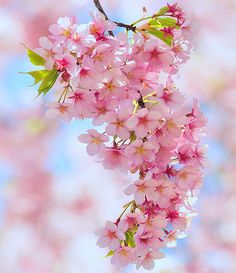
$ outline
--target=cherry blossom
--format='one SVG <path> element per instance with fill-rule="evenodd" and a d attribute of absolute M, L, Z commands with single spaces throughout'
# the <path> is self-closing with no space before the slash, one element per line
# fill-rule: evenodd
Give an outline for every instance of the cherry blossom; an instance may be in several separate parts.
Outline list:
<path fill-rule="evenodd" d="M 135 260 L 135 255 L 133 249 L 125 246 L 121 246 L 119 250 L 115 251 L 115 252 L 112 258 L 111 259 L 111 263 L 113 264 L 117 264 L 121 267 L 123 267 L 129 264 L 131 262 L 129 261 Z"/>
<path fill-rule="evenodd" d="M 95 233 L 99 236 L 100 236 L 99 240 L 97 242 L 98 245 L 102 247 L 108 247 L 112 250 L 116 250 L 119 249 L 120 245 L 120 240 L 124 240 L 125 238 L 125 236 L 123 232 L 113 223 L 109 221 L 107 221 L 105 227 L 100 229 Z"/>
<path fill-rule="evenodd" d="M 109 141 L 109 137 L 103 134 L 99 134 L 96 130 L 92 129 L 87 130 L 88 134 L 83 134 L 79 136 L 79 140 L 84 143 L 88 143 L 87 149 L 87 153 L 90 155 L 94 155 L 99 153 L 100 152 L 104 149 L 105 149 L 105 144 L 103 143 Z"/>
<path fill-rule="evenodd" d="M 125 193 L 128 195 L 130 195 L 134 194 L 134 198 L 136 203 L 139 204 L 143 204 L 145 200 L 146 197 L 149 196 L 154 189 L 154 181 L 152 180 L 139 180 L 135 182 L 134 183 L 134 184 L 129 185 L 128 188 L 125 189 Z"/>
<path fill-rule="evenodd" d="M 121 109 L 116 112 L 111 112 L 106 115 L 106 121 L 108 124 L 106 127 L 106 133 L 111 136 L 115 136 L 119 137 L 124 140 L 129 138 L 130 136 L 130 129 L 126 127 L 128 123 L 127 120 L 130 116 L 131 115 L 129 111 L 122 111 Z"/>
<path fill-rule="evenodd" d="M 150 270 L 154 267 L 154 260 L 164 257 L 160 251 L 177 240 L 187 228 L 192 210 L 191 198 L 196 195 L 202 183 L 205 151 L 201 143 L 203 129 L 207 122 L 195 98 L 190 106 L 184 95 L 175 85 L 175 75 L 179 73 L 180 66 L 187 61 L 192 50 L 192 35 L 187 16 L 178 4 L 168 5 L 152 16 L 145 17 L 129 25 L 110 21 L 104 12 L 91 13 L 92 19 L 90 23 L 81 25 L 76 23 L 75 18 L 62 17 L 50 29 L 51 35 L 42 39 L 38 51 L 45 52 L 45 45 L 42 41 L 46 42 L 46 49 L 53 53 L 36 55 L 36 63 L 47 68 L 50 62 L 54 67 L 48 72 L 47 77 L 39 79 L 35 77 L 35 81 L 40 82 L 39 93 L 48 93 L 55 83 L 56 89 L 55 96 L 58 101 L 49 105 L 48 116 L 60 117 L 66 121 L 73 119 L 91 119 L 93 126 L 100 126 L 99 130 L 91 129 L 77 138 L 82 142 L 87 144 L 88 155 L 97 155 L 97 160 L 103 164 L 104 168 L 110 170 L 117 169 L 132 176 L 133 182 L 126 187 L 125 194 L 133 197 L 131 201 L 124 206 L 124 210 L 116 220 L 106 222 L 105 227 L 96 232 L 99 237 L 97 244 L 103 248 L 107 248 L 112 263 L 122 267 L 131 264 Z M 128 35 L 118 31 L 117 27 L 127 28 Z M 54 45 L 60 48 L 54 55 Z M 31 56 L 37 53 L 27 52 Z M 47 79 L 50 84 L 45 86 Z"/>
<path fill-rule="evenodd" d="M 148 132 L 153 130 L 159 126 L 160 126 L 160 124 L 159 120 L 161 117 L 161 116 L 160 112 L 154 111 L 147 111 L 149 110 L 145 108 L 139 110 L 136 115 L 134 115 L 126 122 L 129 124 L 129 128 L 134 130 L 136 135 L 136 136 L 141 138 L 146 136 Z"/>
<path fill-rule="evenodd" d="M 151 270 L 153 269 L 155 265 L 154 260 L 156 260 L 164 258 L 166 256 L 163 253 L 151 251 L 144 251 L 141 256 L 138 257 L 137 264 L 137 268 L 138 270 L 141 266 L 142 267 L 147 270 Z"/>
<path fill-rule="evenodd" d="M 50 118 L 56 118 L 61 117 L 63 120 L 67 122 L 71 121 L 73 113 L 73 105 L 68 103 L 51 103 L 49 104 L 50 108 L 46 113 L 46 116 Z"/>
<path fill-rule="evenodd" d="M 130 156 L 129 157 L 132 161 L 135 166 L 137 166 L 142 165 L 146 160 L 146 162 L 150 162 L 154 160 L 155 158 L 155 151 L 156 149 L 154 145 L 150 142 L 143 142 L 143 141 L 139 139 L 137 140 L 136 140 L 127 147 L 125 151 L 126 155 Z"/>

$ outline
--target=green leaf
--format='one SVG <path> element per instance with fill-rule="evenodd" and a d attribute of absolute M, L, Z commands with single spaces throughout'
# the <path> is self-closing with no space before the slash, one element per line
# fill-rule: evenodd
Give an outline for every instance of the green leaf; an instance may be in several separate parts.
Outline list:
<path fill-rule="evenodd" d="M 41 81 L 51 72 L 47 70 L 37 70 L 37 71 L 21 72 L 20 73 L 24 74 L 28 74 L 34 78 L 34 84 L 32 85 L 35 85 Z"/>
<path fill-rule="evenodd" d="M 147 32 L 152 35 L 160 39 L 167 44 L 167 45 L 172 46 L 173 41 L 173 37 L 172 36 L 167 34 L 165 36 L 164 32 L 161 31 L 156 29 L 148 29 L 148 31 Z"/>
<path fill-rule="evenodd" d="M 136 140 L 137 137 L 136 136 L 134 131 L 131 131 L 130 133 L 130 137 L 131 143 Z"/>
<path fill-rule="evenodd" d="M 151 27 L 156 28 L 163 28 L 162 24 L 157 20 L 155 19 L 151 19 L 148 23 Z"/>
<path fill-rule="evenodd" d="M 51 88 L 52 88 L 55 83 L 57 79 L 59 74 L 57 70 L 56 69 L 52 69 L 43 79 L 39 87 L 38 91 L 38 95 L 42 94 L 43 93 L 44 95 L 48 93 Z"/>
<path fill-rule="evenodd" d="M 115 252 L 111 250 L 112 251 L 109 251 L 107 255 L 104 257 L 106 258 L 114 255 Z"/>
<path fill-rule="evenodd" d="M 125 240 L 127 245 L 130 247 L 134 248 L 136 246 L 135 244 L 134 235 L 132 231 L 128 230 L 125 234 L 126 238 L 126 240 Z"/>
<path fill-rule="evenodd" d="M 172 27 L 179 28 L 179 26 L 177 24 L 177 20 L 173 18 L 169 17 L 165 17 L 163 18 L 157 18 L 156 20 L 164 27 Z"/>
<path fill-rule="evenodd" d="M 38 96 L 42 94 L 43 93 L 44 95 L 48 93 L 55 83 L 59 75 L 59 72 L 55 69 L 51 69 L 53 70 L 41 70 L 26 72 L 19 72 L 23 74 L 28 74 L 34 78 L 34 83 L 33 85 L 37 84 L 41 82 L 41 83 L 38 89 Z"/>
<path fill-rule="evenodd" d="M 157 14 L 157 16 L 161 16 L 165 14 L 166 14 L 169 9 L 169 8 L 170 7 L 166 6 L 162 8 L 161 8 Z"/>
<path fill-rule="evenodd" d="M 40 66 L 44 66 L 46 61 L 43 57 L 39 55 L 35 52 L 33 51 L 23 44 L 24 47 L 26 48 L 28 56 L 30 60 L 30 61 L 33 65 Z"/>

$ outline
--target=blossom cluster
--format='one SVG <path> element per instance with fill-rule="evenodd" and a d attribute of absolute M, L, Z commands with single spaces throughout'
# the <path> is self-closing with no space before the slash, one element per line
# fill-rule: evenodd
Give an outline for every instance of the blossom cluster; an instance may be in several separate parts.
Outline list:
<path fill-rule="evenodd" d="M 207 122 L 199 107 L 198 100 L 194 100 L 192 106 L 187 105 L 184 94 L 176 88 L 173 77 L 179 72 L 179 66 L 188 60 L 192 49 L 191 36 L 191 28 L 183 10 L 176 4 L 168 5 L 152 16 L 141 19 L 125 27 L 133 33 L 118 32 L 116 28 L 118 24 L 105 19 L 102 13 L 92 13 L 92 21 L 88 24 L 77 24 L 74 18 L 60 18 L 57 23 L 50 26 L 50 35 L 39 39 L 40 47 L 34 51 L 28 50 L 28 54 L 33 64 L 43 65 L 46 69 L 28 72 L 35 79 L 35 83 L 40 83 L 39 94 L 46 94 L 55 85 L 57 102 L 49 103 L 48 117 L 59 117 L 67 121 L 73 119 L 91 119 L 94 126 L 101 126 L 101 132 L 90 128 L 87 133 L 79 136 L 80 141 L 87 144 L 87 153 L 92 156 L 97 155 L 106 170 L 118 169 L 124 172 L 133 174 L 135 181 L 125 189 L 125 194 L 133 196 L 133 200 L 126 204 L 120 217 L 115 222 L 107 221 L 105 227 L 97 231 L 99 238 L 97 244 L 102 247 L 110 249 L 107 256 L 112 256 L 111 263 L 125 266 L 131 263 L 149 270 L 154 267 L 154 260 L 164 257 L 160 250 L 176 241 L 186 230 L 193 211 L 191 202 L 201 184 L 205 159 L 204 150 L 200 143 L 203 128 Z"/>

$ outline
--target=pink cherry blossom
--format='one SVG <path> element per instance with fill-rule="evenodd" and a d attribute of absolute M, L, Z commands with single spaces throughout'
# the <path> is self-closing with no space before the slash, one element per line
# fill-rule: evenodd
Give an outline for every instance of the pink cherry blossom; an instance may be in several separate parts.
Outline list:
<path fill-rule="evenodd" d="M 125 217 L 125 218 L 120 221 L 119 224 L 119 228 L 125 232 L 129 229 L 132 230 L 137 226 L 140 224 L 145 222 L 145 218 L 142 213 L 138 212 L 134 212 L 136 213 L 128 213 Z M 128 194 L 129 190 L 127 189 L 126 188 L 125 193 Z"/>
<path fill-rule="evenodd" d="M 150 196 L 151 193 L 154 189 L 154 180 L 138 180 L 134 182 L 135 183 L 130 185 L 124 190 L 125 194 L 130 195 L 134 194 L 134 198 L 136 203 L 139 204 L 143 204 L 145 200 L 146 197 Z"/>
<path fill-rule="evenodd" d="M 165 257 L 166 256 L 162 253 L 154 251 L 152 251 L 146 250 L 148 251 L 144 251 L 138 258 L 137 263 L 137 268 L 138 270 L 141 266 L 142 267 L 147 270 L 151 270 L 153 269 L 155 265 L 154 260 L 161 259 Z"/>
<path fill-rule="evenodd" d="M 132 86 L 139 88 L 142 87 L 144 76 L 147 70 L 147 66 L 144 64 L 146 63 L 140 64 L 139 63 L 137 67 L 137 65 L 138 64 L 133 61 L 131 61 L 127 63 L 122 70 L 124 74 L 127 78 Z"/>
<path fill-rule="evenodd" d="M 77 72 L 77 70 L 76 59 L 72 56 L 68 54 L 62 54 L 64 55 L 57 56 L 57 58 L 55 60 L 57 67 L 58 70 L 60 71 L 64 71 L 66 70 L 71 76 L 75 76 Z"/>
<path fill-rule="evenodd" d="M 171 52 L 168 47 L 161 42 L 150 39 L 146 41 L 144 46 L 144 50 L 141 56 L 143 60 L 148 62 L 151 67 L 156 67 L 156 69 L 162 69 L 165 71 L 169 72 L 172 64 L 173 64 L 174 60 L 174 58 Z"/>
<path fill-rule="evenodd" d="M 98 133 L 97 131 L 93 129 L 89 129 L 88 131 L 87 129 L 88 134 L 83 134 L 78 137 L 79 141 L 80 141 L 83 143 L 88 143 L 87 148 L 87 153 L 92 156 L 101 152 L 105 149 L 105 144 L 103 143 L 109 141 L 109 137 L 106 135 Z"/>
<path fill-rule="evenodd" d="M 123 232 L 119 230 L 119 229 L 113 222 L 109 221 L 107 221 L 105 225 L 105 228 L 100 228 L 102 229 L 97 230 L 96 234 L 100 237 L 97 242 L 97 245 L 104 248 L 104 247 L 108 247 L 112 250 L 118 250 L 120 247 L 120 240 L 125 240 L 125 236 Z"/>
<path fill-rule="evenodd" d="M 111 71 L 106 71 L 103 75 L 103 79 L 102 84 L 103 82 L 103 87 L 99 95 L 99 99 L 116 99 L 118 100 L 123 96 L 125 84 L 124 80 L 120 74 L 119 71 L 116 71 L 115 68 L 111 74 Z"/>
<path fill-rule="evenodd" d="M 182 127 L 185 123 L 187 119 L 185 115 L 181 112 L 174 112 L 169 114 L 168 114 L 162 128 L 163 131 L 166 136 L 170 136 L 174 138 L 179 138 L 182 132 L 181 125 Z"/>
<path fill-rule="evenodd" d="M 119 249 L 116 251 L 115 252 L 112 258 L 111 257 L 111 262 L 112 264 L 116 264 L 121 267 L 127 266 L 128 264 L 133 262 L 135 260 L 135 256 L 134 251 L 132 248 L 125 246 L 121 246 L 120 249 Z"/>
<path fill-rule="evenodd" d="M 122 267 L 133 263 L 150 271 L 154 266 L 154 260 L 164 257 L 159 251 L 173 243 L 185 232 L 193 211 L 191 200 L 196 197 L 203 180 L 203 169 L 205 165 L 205 151 L 201 144 L 206 119 L 202 112 L 196 99 L 190 104 L 175 84 L 175 75 L 179 73 L 180 66 L 188 59 L 193 47 L 190 26 L 185 13 L 177 3 L 162 9 L 161 19 L 175 20 L 178 26 L 155 26 L 152 21 L 159 20 L 158 12 L 154 13 L 151 20 L 144 18 L 136 24 L 126 25 L 112 22 L 102 13 L 91 13 L 92 19 L 88 24 L 77 24 L 74 18 L 60 18 L 57 23 L 50 27 L 51 35 L 40 39 L 40 48 L 36 50 L 45 58 L 47 67 L 55 69 L 58 74 L 55 94 L 59 101 L 53 105 L 46 115 L 57 116 L 69 121 L 73 118 L 91 119 L 93 126 L 102 126 L 104 133 L 100 133 L 94 129 L 90 129 L 79 137 L 80 141 L 87 144 L 87 154 L 92 155 L 98 154 L 99 162 L 108 170 L 118 169 L 124 173 L 129 173 L 133 180 L 125 190 L 126 195 L 132 196 L 132 200 L 125 205 L 124 209 L 114 222 L 106 222 L 105 227 L 98 232 L 98 245 L 107 249 L 112 263 Z M 130 33 L 113 31 L 118 26 L 125 26 Z"/>
<path fill-rule="evenodd" d="M 50 26 L 49 30 L 53 35 L 57 36 L 61 36 L 69 37 L 71 33 L 71 29 L 75 22 L 73 18 L 67 17 L 63 17 L 65 18 L 59 18 L 57 22 L 57 24 L 54 24 Z"/>
<path fill-rule="evenodd" d="M 106 122 L 108 122 L 108 124 L 106 127 L 106 133 L 109 135 L 113 136 L 117 136 L 124 140 L 128 139 L 130 136 L 130 131 L 127 127 L 127 123 L 126 122 L 127 120 L 130 116 L 131 115 L 128 109 L 126 111 L 122 111 L 120 108 L 117 112 L 111 112 L 106 115 Z"/>
<path fill-rule="evenodd" d="M 163 231 L 161 230 L 153 230 L 145 229 L 147 228 L 143 225 L 140 225 L 135 235 L 136 249 L 140 252 L 144 251 L 148 248 L 150 248 L 154 250 L 157 250 L 163 247 L 163 241 L 162 243 L 160 239 L 163 235 Z"/>
<path fill-rule="evenodd" d="M 73 116 L 73 109 L 71 104 L 67 103 L 50 103 L 49 105 L 48 103 L 49 108 L 46 113 L 46 116 L 50 118 L 56 118 L 60 117 L 61 118 L 65 121 L 67 122 L 71 121 L 71 120 Z"/>
<path fill-rule="evenodd" d="M 75 76 L 77 76 L 71 79 L 71 85 L 74 89 L 81 88 L 88 90 L 89 89 L 95 89 L 98 85 L 96 79 L 98 76 L 95 71 L 90 68 L 89 66 L 85 65 L 86 66 L 79 67 L 77 71 Z M 74 59 L 77 61 L 75 58 Z"/>
<path fill-rule="evenodd" d="M 112 148 L 106 148 L 102 154 L 101 157 L 103 158 L 102 162 L 105 169 L 114 169 L 118 168 L 119 169 L 123 172 L 127 172 L 128 166 L 129 161 L 127 157 L 122 149 Z"/>
<path fill-rule="evenodd" d="M 179 147 L 177 155 L 178 157 L 179 162 L 182 164 L 191 164 L 192 161 L 193 163 L 193 155 L 191 147 L 191 144 L 186 144 L 184 145 L 180 147 Z"/>
<path fill-rule="evenodd" d="M 108 44 L 102 44 L 93 49 L 91 56 L 86 56 L 85 62 L 96 71 L 102 72 L 106 72 L 105 71 L 107 67 L 110 62 L 110 54 L 108 53 L 112 52 L 113 48 Z"/>
<path fill-rule="evenodd" d="M 146 162 L 150 162 L 154 160 L 155 158 L 155 153 L 156 147 L 150 142 L 145 142 L 139 139 L 131 143 L 125 150 L 126 155 L 128 155 L 131 160 L 132 160 L 133 164 L 137 166 L 140 165 L 146 161 Z"/>
<path fill-rule="evenodd" d="M 147 218 L 146 221 L 142 223 L 148 231 L 149 230 L 161 229 L 163 228 L 167 225 L 168 221 L 166 217 L 166 214 L 164 212 L 160 212 L 158 213 L 152 218 Z"/>
<path fill-rule="evenodd" d="M 91 48 L 95 45 L 96 41 L 94 37 L 93 36 L 89 34 L 89 32 L 87 24 L 79 24 L 81 25 L 73 24 L 70 30 L 70 35 L 69 37 L 71 41 L 69 45 L 69 48 L 70 46 L 72 50 L 74 50 L 78 51 L 79 55 L 83 54 L 84 53 L 90 48 Z"/>
<path fill-rule="evenodd" d="M 106 21 L 104 15 L 98 12 L 94 13 L 91 13 L 91 15 L 93 19 L 90 25 L 89 26 L 89 30 L 91 34 L 95 36 L 98 40 L 102 37 L 104 36 L 105 31 L 114 30 L 115 26 L 115 24 L 109 21 Z"/>
<path fill-rule="evenodd" d="M 199 172 L 197 167 L 193 166 L 185 166 L 178 171 L 177 178 L 177 184 L 180 190 L 193 190 L 195 187 L 195 181 L 198 181 L 199 177 Z"/>
<path fill-rule="evenodd" d="M 176 92 L 174 85 L 172 81 L 171 81 L 167 83 L 166 87 L 162 87 L 160 91 L 157 94 L 158 99 L 163 102 L 166 106 L 175 108 L 178 107 L 183 104 L 184 100 L 184 96 L 180 92 Z"/>
<path fill-rule="evenodd" d="M 93 109 L 93 106 L 92 106 L 95 101 L 95 97 L 93 93 L 94 92 L 88 92 L 82 89 L 78 89 L 67 99 L 73 101 L 74 104 L 75 114 L 81 115 L 84 117 L 91 117 L 91 113 Z"/>
<path fill-rule="evenodd" d="M 46 61 L 45 64 L 45 68 L 48 70 L 52 70 L 55 63 L 55 57 L 63 52 L 63 50 L 59 45 L 58 43 L 52 42 L 46 37 L 41 37 L 39 40 L 39 44 L 41 48 L 37 49 L 36 52 L 42 56 Z"/>
<path fill-rule="evenodd" d="M 150 112 L 145 108 L 139 110 L 136 115 L 132 116 L 127 122 L 128 125 L 129 123 L 129 129 L 134 130 L 137 137 L 138 137 L 142 138 L 146 136 L 148 132 L 150 132 L 159 126 L 160 126 L 160 122 L 159 119 L 161 118 L 161 114 L 159 112 L 155 111 L 150 111 Z"/>
<path fill-rule="evenodd" d="M 94 125 L 100 125 L 104 123 L 107 115 L 113 112 L 116 105 L 117 104 L 115 100 L 110 101 L 98 100 L 93 104 L 93 108 L 91 114 L 92 114 L 93 122 Z"/>
<path fill-rule="evenodd" d="M 151 197 L 151 199 L 159 205 L 161 209 L 165 208 L 168 208 L 170 205 L 171 204 L 170 200 L 175 197 L 176 194 L 172 183 L 170 181 L 162 179 L 157 179 L 159 180 L 153 180 L 155 181 L 154 186 L 154 190 L 150 193 Z"/>

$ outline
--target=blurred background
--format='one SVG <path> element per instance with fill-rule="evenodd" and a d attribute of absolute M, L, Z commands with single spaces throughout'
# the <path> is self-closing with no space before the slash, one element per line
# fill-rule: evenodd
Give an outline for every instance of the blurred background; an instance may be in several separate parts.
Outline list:
<path fill-rule="evenodd" d="M 96 246 L 95 229 L 103 224 L 106 219 L 112 219 L 119 214 L 121 206 L 127 201 L 121 192 L 128 182 L 126 177 L 120 173 L 106 171 L 85 153 L 85 145 L 79 144 L 76 137 L 92 125 L 86 121 L 75 121 L 68 124 L 45 119 L 42 100 L 38 98 L 35 102 L 36 88 L 29 85 L 33 83 L 30 78 L 17 72 L 32 70 L 21 42 L 32 48 L 37 47 L 38 38 L 47 34 L 48 26 L 56 21 L 59 16 L 75 15 L 80 23 L 89 22 L 88 11 L 94 9 L 92 0 L 69 0 L 65 1 L 51 0 L 0 0 L 0 273 L 92 273 L 99 272 L 106 273 L 137 272 L 132 266 L 122 271 L 111 266 L 108 259 L 103 259 L 105 252 Z M 157 262 L 154 273 L 236 273 L 235 261 L 236 255 L 236 123 L 236 75 L 236 39 L 235 30 L 236 0 L 199 0 L 183 1 L 178 2 L 194 15 L 195 41 L 196 49 L 191 59 L 181 70 L 181 76 L 177 81 L 177 86 L 191 98 L 198 97 L 209 122 L 205 141 L 209 147 L 208 155 L 210 163 L 197 206 L 200 215 L 194 219 L 187 238 L 179 241 L 177 247 L 166 250 L 167 258 Z M 151 14 L 164 5 L 166 1 L 142 0 L 100 0 L 112 20 L 130 23 L 141 16 L 144 5 Z"/>

